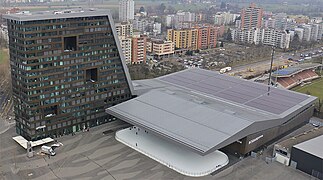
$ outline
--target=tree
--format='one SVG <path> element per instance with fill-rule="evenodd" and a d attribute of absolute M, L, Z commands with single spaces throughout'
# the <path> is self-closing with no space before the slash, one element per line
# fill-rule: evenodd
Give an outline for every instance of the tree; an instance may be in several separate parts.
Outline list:
<path fill-rule="evenodd" d="M 301 45 L 300 43 L 300 39 L 298 35 L 299 34 L 295 34 L 293 38 L 293 40 L 292 40 L 290 45 L 292 49 L 296 50 L 300 49 Z"/>
<path fill-rule="evenodd" d="M 155 9 L 151 6 L 147 6 L 146 8 L 146 12 L 149 14 L 155 12 Z"/>
<path fill-rule="evenodd" d="M 141 5 L 139 12 L 145 12 L 145 8 L 142 6 Z"/>
<path fill-rule="evenodd" d="M 300 42 L 300 39 L 297 33 L 294 35 L 293 41 Z"/>
<path fill-rule="evenodd" d="M 226 3 L 222 1 L 220 7 L 222 9 L 226 9 Z"/>
<path fill-rule="evenodd" d="M 310 91 L 307 90 L 306 93 L 307 95 L 311 95 Z"/>
<path fill-rule="evenodd" d="M 316 102 L 314 110 L 316 116 L 317 114 L 318 117 L 322 117 L 323 115 L 322 110 L 323 110 L 322 106 L 323 108 L 323 103 L 322 99 L 318 99 L 318 101 Z"/>
<path fill-rule="evenodd" d="M 185 55 L 190 56 L 194 55 L 193 54 L 193 51 L 187 50 L 189 51 L 186 51 Z"/>
<path fill-rule="evenodd" d="M 224 47 L 224 45 L 223 41 L 221 41 L 220 46 L 220 47 Z"/>
<path fill-rule="evenodd" d="M 158 11 L 162 14 L 165 12 L 166 8 L 165 4 L 163 3 L 161 3 L 159 7 L 158 5 Z"/>
<path fill-rule="evenodd" d="M 231 30 L 229 27 L 224 37 L 226 41 L 231 42 L 232 40 L 232 35 Z"/>
<path fill-rule="evenodd" d="M 168 8 L 167 9 L 169 14 L 175 14 L 177 12 L 175 8 L 172 6 L 168 6 Z"/>

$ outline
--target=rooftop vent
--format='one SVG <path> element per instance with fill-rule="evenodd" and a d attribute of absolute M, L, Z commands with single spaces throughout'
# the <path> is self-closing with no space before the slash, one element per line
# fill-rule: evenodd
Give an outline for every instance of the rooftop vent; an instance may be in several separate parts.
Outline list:
<path fill-rule="evenodd" d="M 133 83 L 132 83 L 134 87 L 141 87 L 142 85 L 141 84 Z"/>
<path fill-rule="evenodd" d="M 205 101 L 203 99 L 195 98 L 194 97 L 193 102 L 200 104 L 205 104 Z"/>
<path fill-rule="evenodd" d="M 18 14 L 31 15 L 30 11 L 22 11 L 17 13 L 15 14 Z"/>
<path fill-rule="evenodd" d="M 57 14 L 62 14 L 64 12 L 59 11 L 55 11 L 52 13 Z"/>
<path fill-rule="evenodd" d="M 224 112 L 234 115 L 236 114 L 236 112 L 226 109 L 225 108 Z"/>
<path fill-rule="evenodd" d="M 165 90 L 165 93 L 172 95 L 176 94 L 175 93 L 175 92 L 169 90 Z"/>

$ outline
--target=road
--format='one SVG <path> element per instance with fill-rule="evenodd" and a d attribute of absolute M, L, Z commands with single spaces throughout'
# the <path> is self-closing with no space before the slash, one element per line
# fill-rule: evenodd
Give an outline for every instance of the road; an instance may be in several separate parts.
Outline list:
<path fill-rule="evenodd" d="M 232 71 L 230 71 L 230 73 L 237 74 L 241 73 L 239 72 L 247 71 L 248 68 L 255 69 L 260 66 L 268 66 L 268 70 L 270 67 L 271 57 L 268 57 L 266 60 L 262 61 L 239 66 L 236 66 L 232 67 Z M 290 58 L 297 60 L 300 59 L 299 54 L 302 53 L 308 53 L 312 51 L 307 50 L 303 50 L 303 51 L 296 53 L 295 52 L 294 57 L 290 51 L 290 53 L 286 53 L 276 52 L 276 55 L 274 55 L 274 59 L 273 64 L 278 63 L 278 62 L 282 63 Z M 317 57 L 321 55 L 322 56 L 323 54 L 317 54 L 312 56 L 313 57 Z"/>
<path fill-rule="evenodd" d="M 256 62 L 249 64 L 233 67 L 232 66 L 232 71 L 230 72 L 235 73 L 236 73 L 247 70 L 249 68 L 254 68 L 258 66 L 264 65 L 268 65 L 268 69 L 270 66 L 271 59 L 266 59 L 266 60 L 258 62 Z M 281 54 L 277 55 L 274 56 L 274 63 L 280 61 L 278 62 L 282 62 L 286 60 L 287 58 L 288 60 L 288 55 L 286 52 L 285 54 Z"/>

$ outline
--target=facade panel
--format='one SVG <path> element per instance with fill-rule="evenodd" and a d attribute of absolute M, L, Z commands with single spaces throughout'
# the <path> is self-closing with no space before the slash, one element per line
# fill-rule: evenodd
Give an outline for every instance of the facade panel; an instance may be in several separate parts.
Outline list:
<path fill-rule="evenodd" d="M 292 146 L 291 157 L 291 163 L 296 163 L 296 168 L 319 179 L 322 179 L 323 177 L 323 159 L 320 158 L 312 155 L 297 148 L 293 147 Z"/>

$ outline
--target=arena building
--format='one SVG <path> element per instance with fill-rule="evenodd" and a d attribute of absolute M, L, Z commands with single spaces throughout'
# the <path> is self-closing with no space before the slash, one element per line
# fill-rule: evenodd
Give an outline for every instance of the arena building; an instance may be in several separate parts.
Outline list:
<path fill-rule="evenodd" d="M 203 156 L 218 150 L 244 155 L 289 132 L 307 122 L 313 113 L 313 107 L 316 97 L 306 95 L 245 80 L 220 74 L 216 72 L 199 69 L 190 69 L 153 79 L 134 81 L 133 84 L 137 97 L 107 109 L 106 112 L 141 129 L 171 143 L 175 146 L 187 149 Z M 141 148 L 141 152 L 146 151 Z"/>

